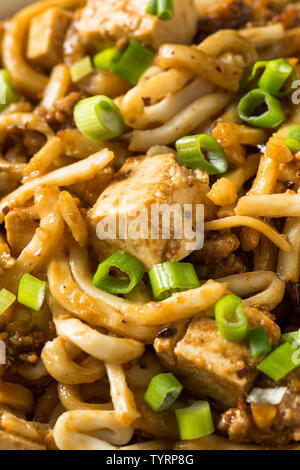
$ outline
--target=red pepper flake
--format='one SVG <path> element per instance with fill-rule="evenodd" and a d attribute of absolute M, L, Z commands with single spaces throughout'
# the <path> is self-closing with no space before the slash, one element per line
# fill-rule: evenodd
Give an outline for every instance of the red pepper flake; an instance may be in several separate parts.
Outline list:
<path fill-rule="evenodd" d="M 243 379 L 247 374 L 247 370 L 248 369 L 245 368 L 241 369 L 237 371 L 236 370 L 236 375 L 241 379 Z"/>
<path fill-rule="evenodd" d="M 144 103 L 144 104 L 146 107 L 151 106 L 152 102 L 151 97 L 142 97 L 142 99 Z"/>

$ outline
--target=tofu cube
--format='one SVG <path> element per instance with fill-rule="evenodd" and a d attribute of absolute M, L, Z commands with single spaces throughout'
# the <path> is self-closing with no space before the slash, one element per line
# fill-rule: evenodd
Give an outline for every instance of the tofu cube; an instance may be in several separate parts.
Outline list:
<path fill-rule="evenodd" d="M 191 44 L 196 31 L 199 18 L 193 0 L 174 0 L 174 15 L 172 19 L 167 21 L 158 20 L 158 16 L 147 14 L 145 10 L 150 0 L 89 0 L 86 7 L 82 11 L 81 17 L 78 23 L 78 28 L 81 39 L 84 44 L 94 49 L 126 40 L 135 39 L 156 50 L 163 43 L 170 43 Z"/>
<path fill-rule="evenodd" d="M 26 56 L 28 60 L 49 70 L 54 66 L 62 61 L 62 49 L 64 37 L 67 29 L 71 21 L 72 17 L 70 13 L 58 7 L 52 7 L 33 17 L 31 21 L 29 30 Z"/>
<path fill-rule="evenodd" d="M 191 170 L 179 164 L 173 154 L 137 157 L 128 158 L 113 180 L 100 196 L 93 208 L 88 212 L 88 219 L 94 240 L 94 246 L 101 260 L 117 251 L 123 251 L 137 257 L 147 269 L 156 264 L 166 261 L 179 261 L 190 253 L 189 247 L 191 240 L 186 240 L 183 228 L 182 218 L 180 218 L 180 224 L 182 228 L 182 238 L 175 234 L 173 216 L 164 223 L 162 217 L 152 217 L 153 206 L 164 205 L 163 211 L 167 211 L 170 206 L 177 204 L 183 216 L 185 204 L 191 204 L 193 209 L 192 222 L 194 223 L 196 213 L 195 204 L 203 204 L 205 196 L 208 191 L 208 185 L 199 181 Z M 117 238 L 99 239 L 96 234 L 98 224 L 105 219 L 116 219 L 118 229 L 126 219 L 128 229 L 123 240 L 117 230 Z M 146 232 L 141 230 L 139 237 L 139 227 L 137 223 L 136 236 L 132 236 L 132 224 L 144 213 L 147 218 Z M 170 234 L 166 234 L 163 228 L 167 226 L 170 230 Z M 153 232 L 158 235 L 152 236 Z M 146 219 L 141 218 L 141 222 Z"/>
<path fill-rule="evenodd" d="M 213 401 L 216 407 L 223 409 L 237 406 L 238 399 L 244 396 L 251 388 L 258 373 L 256 367 L 262 358 L 253 359 L 247 339 L 241 342 L 230 342 L 223 339 L 220 334 L 215 319 L 199 315 L 192 320 L 184 335 L 175 346 L 162 338 L 156 338 L 154 345 L 156 352 L 164 365 L 175 372 L 182 380 L 185 387 L 197 395 L 208 398 Z M 245 306 L 245 312 L 248 318 L 249 328 L 263 327 L 265 328 L 271 344 L 276 344 L 280 337 L 280 329 L 269 316 L 256 309 Z"/>

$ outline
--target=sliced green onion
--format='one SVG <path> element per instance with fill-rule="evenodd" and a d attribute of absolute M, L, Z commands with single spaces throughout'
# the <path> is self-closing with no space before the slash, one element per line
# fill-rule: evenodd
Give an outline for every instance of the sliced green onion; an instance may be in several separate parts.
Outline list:
<path fill-rule="evenodd" d="M 259 69 L 263 68 L 265 69 L 268 63 L 268 61 L 257 61 L 253 66 L 251 73 L 247 79 L 245 81 L 242 86 L 242 90 L 252 81 L 256 78 L 257 72 L 258 74 Z"/>
<path fill-rule="evenodd" d="M 209 175 L 224 174 L 228 168 L 228 161 L 223 148 L 215 138 L 206 134 L 200 134 L 198 135 L 184 137 L 178 140 L 175 145 L 179 156 L 183 163 L 189 167 L 195 169 L 199 168 L 207 171 Z"/>
<path fill-rule="evenodd" d="M 265 328 L 261 327 L 262 328 L 256 328 L 248 332 L 248 338 L 252 355 L 255 358 L 268 353 L 272 350 Z"/>
<path fill-rule="evenodd" d="M 16 102 L 19 98 L 19 96 L 17 92 L 13 86 L 9 75 L 7 71 L 4 69 L 0 69 L 0 112 L 4 110 L 7 106 L 14 102 Z"/>
<path fill-rule="evenodd" d="M 122 55 L 119 61 L 113 64 L 111 71 L 133 85 L 136 85 L 140 77 L 151 64 L 155 55 L 155 53 L 138 42 L 134 40 L 131 40 L 128 46 Z"/>
<path fill-rule="evenodd" d="M 268 62 L 266 66 L 265 70 L 260 79 L 258 83 L 259 88 L 260 88 L 274 96 L 278 98 L 286 95 L 290 92 L 292 88 L 292 84 L 296 79 L 296 73 L 294 68 L 284 59 L 277 59 Z M 283 88 L 287 81 L 290 80 L 290 85 L 284 90 Z"/>
<path fill-rule="evenodd" d="M 113 65 L 120 60 L 120 59 L 122 55 L 121 51 L 115 48 L 108 48 L 96 54 L 93 58 L 93 60 L 94 66 L 100 69 L 111 72 L 112 70 Z"/>
<path fill-rule="evenodd" d="M 190 440 L 200 438 L 212 434 L 215 430 L 210 407 L 209 403 L 206 401 L 195 401 L 192 405 L 186 408 L 182 409 L 176 409 L 175 412 L 179 430 L 180 438 L 182 440 Z"/>
<path fill-rule="evenodd" d="M 240 297 L 233 295 L 227 295 L 218 301 L 215 307 L 215 317 L 219 331 L 221 335 L 225 340 L 233 342 L 240 341 L 244 339 L 247 335 L 248 331 L 248 321 L 243 309 L 242 299 Z"/>
<path fill-rule="evenodd" d="M 70 69 L 71 78 L 72 82 L 76 82 L 80 80 L 84 77 L 89 74 L 93 71 L 93 67 L 90 56 L 86 56 L 86 57 L 79 61 L 74 64 Z"/>
<path fill-rule="evenodd" d="M 292 345 L 296 344 L 299 348 L 300 346 L 300 330 L 297 330 L 297 331 L 286 333 L 281 336 L 281 342 L 287 342 Z"/>
<path fill-rule="evenodd" d="M 98 268 L 93 278 L 93 283 L 96 287 L 113 294 L 127 294 L 139 283 L 144 274 L 144 269 L 142 263 L 134 257 L 128 254 L 121 252 L 117 252 L 99 264 Z M 110 274 L 111 268 L 117 268 L 123 273 L 127 275 L 129 279 L 121 279 Z"/>
<path fill-rule="evenodd" d="M 156 15 L 157 11 L 157 0 L 150 0 L 145 10 L 145 12 L 149 14 Z"/>
<path fill-rule="evenodd" d="M 200 284 L 196 273 L 193 264 L 189 263 L 185 263 L 165 262 L 165 263 L 153 266 L 148 273 L 155 300 L 159 301 L 164 300 L 169 297 L 174 293 L 197 288 Z"/>
<path fill-rule="evenodd" d="M 288 343 L 284 343 L 269 354 L 257 367 L 257 369 L 275 381 L 279 381 L 289 373 L 300 365 L 299 362 L 295 361 L 294 356 L 295 352 L 297 355 L 297 351 Z"/>
<path fill-rule="evenodd" d="M 261 128 L 273 128 L 278 126 L 284 121 L 284 114 L 280 106 L 279 101 L 267 92 L 259 89 L 252 90 L 242 97 L 238 105 L 238 114 L 241 119 L 250 125 Z M 266 104 L 267 110 L 258 115 L 255 114 L 255 110 L 259 108 L 262 104 Z"/>
<path fill-rule="evenodd" d="M 18 293 L 18 302 L 36 311 L 39 311 L 43 304 L 45 298 L 46 290 L 47 285 L 45 281 L 42 281 L 31 275 L 27 273 L 22 276 L 19 284 Z"/>
<path fill-rule="evenodd" d="M 173 374 L 174 373 L 163 373 L 153 377 L 145 393 L 144 398 L 145 403 L 155 412 L 158 413 L 167 410 L 177 399 L 181 392 L 183 388 L 181 384 Z"/>
<path fill-rule="evenodd" d="M 92 141 L 99 142 L 103 140 L 108 140 L 118 136 L 122 135 L 124 128 L 124 121 L 119 109 L 109 97 L 102 95 L 87 98 L 78 102 L 75 107 L 74 112 L 74 118 L 76 125 L 82 134 Z"/>
<path fill-rule="evenodd" d="M 16 296 L 4 288 L 2 288 L 0 292 L 0 314 L 4 313 L 15 301 L 16 300 Z"/>
<path fill-rule="evenodd" d="M 285 144 L 291 151 L 296 153 L 300 151 L 300 125 L 294 125 L 290 130 L 286 139 L 285 140 Z"/>
<path fill-rule="evenodd" d="M 150 0 L 145 10 L 146 13 L 158 16 L 159 19 L 165 21 L 172 19 L 174 15 L 174 9 L 173 0 Z"/>
<path fill-rule="evenodd" d="M 157 15 L 160 20 L 164 20 L 164 21 L 172 19 L 174 15 L 174 9 L 173 0 L 157 0 Z"/>
<path fill-rule="evenodd" d="M 277 60 L 265 61 L 258 61 L 253 67 L 251 74 L 246 81 L 243 87 L 247 85 L 255 78 L 257 73 L 260 68 L 264 68 L 265 69 L 260 78 L 258 82 L 258 87 L 263 90 L 269 93 L 273 96 L 278 98 L 287 95 L 291 90 L 293 81 L 297 80 L 296 79 L 296 73 L 294 68 L 284 59 L 275 59 Z M 290 80 L 290 85 L 284 90 L 283 88 L 287 81 Z"/>

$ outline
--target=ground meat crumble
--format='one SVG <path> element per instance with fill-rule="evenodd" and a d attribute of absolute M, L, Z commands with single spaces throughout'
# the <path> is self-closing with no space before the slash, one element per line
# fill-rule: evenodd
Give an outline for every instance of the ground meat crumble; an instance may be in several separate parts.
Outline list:
<path fill-rule="evenodd" d="M 266 446 L 275 447 L 282 447 L 287 445 L 294 441 L 300 441 L 300 383 L 295 377 L 288 383 L 288 389 L 283 398 L 280 404 L 276 406 L 274 419 L 271 424 L 264 429 L 259 429 L 253 417 L 251 406 L 241 399 L 237 408 L 233 408 L 228 410 L 222 415 L 218 425 L 219 430 L 226 433 L 232 441 L 239 443 L 254 443 Z"/>
<path fill-rule="evenodd" d="M 48 338 L 44 332 L 35 327 L 28 327 L 25 322 L 19 321 L 10 322 L 7 324 L 5 316 L 0 316 L 0 338 L 6 345 L 6 369 L 10 368 L 19 363 L 28 363 L 35 364 L 38 360 L 43 347 Z"/>

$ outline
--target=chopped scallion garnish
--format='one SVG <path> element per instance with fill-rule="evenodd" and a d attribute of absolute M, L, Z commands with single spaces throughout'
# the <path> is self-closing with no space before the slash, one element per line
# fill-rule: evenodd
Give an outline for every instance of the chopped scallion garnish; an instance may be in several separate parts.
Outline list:
<path fill-rule="evenodd" d="M 145 10 L 148 14 L 156 15 L 159 19 L 165 21 L 170 20 L 173 18 L 174 14 L 174 5 L 173 0 L 150 0 Z"/>
<path fill-rule="evenodd" d="M 126 294 L 133 290 L 133 289 L 141 280 L 144 274 L 144 269 L 142 263 L 134 257 L 128 254 L 121 252 L 117 252 L 112 255 L 101 263 L 100 263 L 96 272 L 93 278 L 93 283 L 96 287 L 113 294 Z M 115 276 L 110 273 L 111 269 L 117 269 L 123 273 L 126 277 L 125 279 L 120 277 Z"/>
<path fill-rule="evenodd" d="M 185 263 L 165 262 L 165 263 L 153 266 L 148 273 L 155 300 L 161 301 L 169 297 L 174 293 L 196 288 L 200 286 L 200 283 L 196 273 L 194 267 L 191 263 Z"/>
<path fill-rule="evenodd" d="M 277 348 L 268 355 L 259 365 L 257 369 L 275 381 L 279 381 L 289 373 L 300 365 L 298 358 L 295 361 L 295 353 L 298 357 L 298 352 L 292 347 L 290 343 L 286 342 Z"/>
<path fill-rule="evenodd" d="M 240 297 L 233 295 L 227 295 L 218 301 L 215 307 L 215 316 L 218 328 L 221 335 L 224 339 L 233 342 L 240 341 L 244 339 L 247 335 L 248 331 L 248 321 L 243 309 L 242 299 Z"/>
<path fill-rule="evenodd" d="M 290 130 L 286 139 L 285 140 L 285 144 L 291 151 L 295 153 L 300 152 L 300 125 L 294 125 Z"/>
<path fill-rule="evenodd" d="M 115 63 L 119 61 L 122 55 L 121 51 L 115 48 L 108 48 L 96 54 L 93 59 L 94 66 L 98 68 L 99 69 L 107 71 L 112 72 L 112 69 Z"/>
<path fill-rule="evenodd" d="M 215 430 L 210 407 L 209 403 L 206 401 L 195 401 L 192 405 L 186 408 L 180 409 L 176 409 L 175 412 L 179 430 L 180 438 L 182 440 L 189 440 L 196 439 L 212 434 Z"/>
<path fill-rule="evenodd" d="M 119 109 L 113 101 L 113 100 L 106 96 L 102 95 L 87 98 L 78 102 L 75 107 L 74 112 L 74 118 L 76 125 L 82 134 L 91 140 L 98 142 L 112 139 L 113 138 L 122 135 L 124 128 L 124 121 Z"/>
<path fill-rule="evenodd" d="M 213 175 L 222 174 L 226 172 L 228 168 L 228 161 L 223 148 L 219 142 L 212 136 L 205 134 L 198 134 L 200 135 L 186 136 L 178 140 L 175 145 L 180 159 L 184 164 L 193 169 L 199 169 L 206 170 L 209 175 Z"/>
<path fill-rule="evenodd" d="M 300 329 L 295 331 L 283 334 L 281 337 L 281 342 L 287 342 L 291 344 L 292 345 L 294 344 L 299 346 L 300 348 Z"/>
<path fill-rule="evenodd" d="M 183 388 L 181 384 L 172 373 L 163 373 L 153 377 L 146 391 L 144 396 L 144 400 L 153 411 L 157 413 L 167 410 L 176 400 L 180 394 Z"/>
<path fill-rule="evenodd" d="M 9 75 L 7 71 L 4 69 L 0 69 L 0 112 L 4 110 L 7 106 L 14 102 L 18 101 L 19 97 L 18 93 L 17 92 L 13 86 Z"/>
<path fill-rule="evenodd" d="M 70 69 L 70 73 L 72 82 L 76 82 L 80 80 L 93 71 L 93 67 L 90 56 L 86 56 L 86 57 L 79 61 L 74 64 Z"/>
<path fill-rule="evenodd" d="M 155 54 L 153 51 L 134 40 L 131 40 L 128 46 L 121 56 L 121 58 L 117 62 L 112 65 L 111 71 L 133 85 L 136 85 L 140 77 L 151 64 L 154 58 Z"/>
<path fill-rule="evenodd" d="M 253 67 L 251 74 L 245 82 L 245 86 L 249 84 L 257 75 L 258 69 L 264 69 L 264 70 L 258 82 L 258 87 L 263 90 L 269 93 L 273 96 L 278 98 L 286 95 L 290 92 L 292 88 L 292 84 L 296 79 L 296 72 L 292 65 L 284 59 L 280 58 L 281 59 L 277 59 L 269 61 L 258 61 Z"/>
<path fill-rule="evenodd" d="M 261 89 L 253 89 L 241 98 L 238 105 L 238 113 L 240 118 L 248 124 L 260 128 L 273 128 L 278 126 L 284 121 L 284 114 L 281 108 L 279 101 L 269 93 Z"/>
<path fill-rule="evenodd" d="M 251 351 L 253 357 L 256 358 L 262 355 L 269 353 L 272 349 L 267 335 L 266 332 L 265 328 L 261 327 L 262 328 L 256 328 L 248 332 L 248 338 Z"/>
<path fill-rule="evenodd" d="M 19 284 L 18 295 L 18 302 L 36 311 L 39 311 L 43 304 L 45 298 L 46 290 L 47 285 L 45 281 L 42 281 L 35 277 L 27 273 L 22 276 Z"/>
<path fill-rule="evenodd" d="M 145 12 L 149 14 L 156 15 L 157 11 L 157 0 L 149 0 L 149 2 L 145 10 Z"/>
<path fill-rule="evenodd" d="M 174 9 L 173 0 L 157 0 L 157 13 L 156 13 L 159 19 L 164 20 L 164 21 L 172 19 L 174 15 Z"/>
<path fill-rule="evenodd" d="M 4 313 L 15 301 L 16 300 L 16 296 L 4 288 L 2 288 L 0 292 L 0 314 Z"/>

